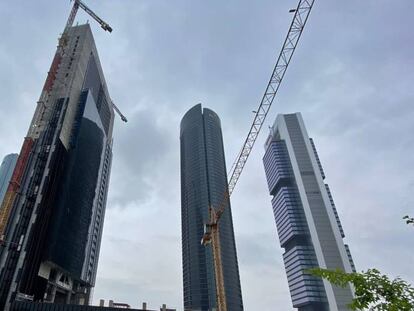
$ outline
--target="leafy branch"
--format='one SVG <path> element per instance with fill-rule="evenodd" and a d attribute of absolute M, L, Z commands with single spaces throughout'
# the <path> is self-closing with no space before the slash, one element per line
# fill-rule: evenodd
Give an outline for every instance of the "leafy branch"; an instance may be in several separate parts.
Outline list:
<path fill-rule="evenodd" d="M 357 273 L 347 273 L 341 270 L 331 270 L 315 268 L 307 271 L 311 274 L 325 279 L 334 285 L 342 287 L 346 287 L 348 284 L 352 284 L 355 290 L 355 297 L 349 307 L 352 310 L 363 310 L 367 308 L 373 311 L 414 311 L 414 290 L 409 283 L 399 278 L 391 280 L 385 275 L 382 275 L 377 269 L 370 269 L 365 272 Z"/>

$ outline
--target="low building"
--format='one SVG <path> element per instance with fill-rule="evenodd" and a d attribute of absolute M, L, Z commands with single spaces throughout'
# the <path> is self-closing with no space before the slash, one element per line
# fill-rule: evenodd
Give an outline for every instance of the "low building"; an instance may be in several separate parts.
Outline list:
<path fill-rule="evenodd" d="M 63 304 L 41 303 L 22 301 L 16 301 L 12 303 L 10 311 L 118 311 L 121 309 L 126 309 L 130 311 L 158 311 L 153 309 L 147 309 L 147 304 L 145 303 L 142 304 L 142 309 L 136 309 L 130 308 L 129 304 L 123 303 L 117 303 L 110 300 L 109 302 L 109 306 L 106 307 L 102 305 L 103 300 L 101 300 L 100 306 L 91 306 L 81 305 Z M 159 308 L 159 311 L 171 311 L 176 311 L 176 309 L 168 309 L 164 303 L 163 306 Z"/>

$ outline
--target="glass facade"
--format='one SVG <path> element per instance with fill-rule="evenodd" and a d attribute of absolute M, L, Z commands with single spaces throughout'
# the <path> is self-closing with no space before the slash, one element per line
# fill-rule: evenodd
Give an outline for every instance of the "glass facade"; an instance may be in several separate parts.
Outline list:
<path fill-rule="evenodd" d="M 272 195 L 272 205 L 280 244 L 284 251 L 283 258 L 293 305 L 301 311 L 347 310 L 347 304 L 351 302 L 353 294 L 350 288 L 340 288 L 334 287 L 329 283 L 306 273 L 307 269 L 315 267 L 334 269 L 340 269 L 351 273 L 355 269 L 348 246 L 343 244 L 344 233 L 329 187 L 324 183 L 325 175 L 314 144 L 313 140 L 308 137 L 300 114 L 290 114 L 278 116 L 266 143 L 263 161 L 270 194 Z"/>
<path fill-rule="evenodd" d="M 112 133 L 114 113 L 90 27 L 86 24 L 72 27 L 67 30 L 67 42 L 64 55 L 58 51 L 52 64 L 31 125 L 22 149 L 25 156 L 19 168 L 19 184 L 10 197 L 8 207 L 14 207 L 8 217 L 5 233 L 10 244 L 0 250 L 0 309 L 8 309 L 14 300 L 31 300 L 51 303 L 78 304 L 82 305 L 90 303 L 95 283 L 109 181 L 112 153 Z"/>
<path fill-rule="evenodd" d="M 295 180 L 285 141 L 280 139 L 271 141 L 267 148 L 265 155 L 263 159 L 269 188 L 269 192 L 273 195 L 272 204 L 276 225 L 281 247 L 285 249 L 283 257 L 293 304 L 294 307 L 302 307 L 306 306 L 314 311 L 318 310 L 323 311 L 328 309 L 326 296 L 322 281 L 305 273 L 305 270 L 317 266 L 316 255 L 311 240 L 308 226 L 305 215 Z"/>
<path fill-rule="evenodd" d="M 0 207 L 3 200 L 4 196 L 6 192 L 11 178 L 17 161 L 18 155 L 19 154 L 8 154 L 10 155 L 6 155 L 1 164 L 0 169 Z"/>
<path fill-rule="evenodd" d="M 52 262 L 71 274 L 75 278 L 85 281 L 91 281 L 90 277 L 93 271 L 94 260 L 98 256 L 95 251 L 88 255 L 92 260 L 91 268 L 86 274 L 86 278 L 82 273 L 87 257 L 87 253 L 92 251 L 92 247 L 88 250 L 89 239 L 95 241 L 93 250 L 96 250 L 98 238 L 102 221 L 94 222 L 93 216 L 99 212 L 97 198 L 101 192 L 97 190 L 103 164 L 103 156 L 105 152 L 106 136 L 94 99 L 89 91 L 84 91 L 81 95 L 79 105 L 79 113 L 77 114 L 75 134 L 72 141 L 73 147 L 68 153 L 64 169 L 64 173 L 60 184 L 59 193 L 52 216 L 49 231 L 45 260 Z"/>
<path fill-rule="evenodd" d="M 184 310 L 213 311 L 216 307 L 216 294 L 213 263 L 211 247 L 204 247 L 200 242 L 204 232 L 204 225 L 208 220 L 208 206 L 219 206 L 227 189 L 227 179 L 223 143 L 220 121 L 216 113 L 206 108 L 202 109 L 201 103 L 190 109 L 182 119 L 180 132 L 181 154 L 181 196 L 182 230 L 183 281 L 184 289 Z M 236 311 L 243 310 L 239 273 L 230 204 L 228 199 L 226 211 L 220 221 L 220 237 L 227 305 L 229 311 Z"/>

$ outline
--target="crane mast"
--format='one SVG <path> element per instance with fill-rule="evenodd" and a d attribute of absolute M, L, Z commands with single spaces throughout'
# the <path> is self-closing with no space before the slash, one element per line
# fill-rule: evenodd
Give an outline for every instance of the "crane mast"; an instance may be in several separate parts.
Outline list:
<path fill-rule="evenodd" d="M 291 9 L 289 12 L 294 14 L 290 27 L 267 86 L 258 108 L 255 112 L 255 116 L 247 136 L 229 175 L 231 176 L 228 182 L 228 190 L 224 193 L 222 202 L 217 208 L 209 207 L 209 220 L 205 227 L 205 232 L 201 242 L 203 245 L 212 244 L 217 298 L 217 311 L 227 311 L 225 292 L 224 287 L 223 268 L 221 258 L 221 252 L 219 236 L 219 221 L 227 205 L 228 199 L 233 192 L 251 152 L 265 120 L 284 77 L 307 21 L 315 0 L 300 0 L 296 9 Z"/>
<path fill-rule="evenodd" d="M 77 1 L 75 1 L 69 16 L 64 30 L 64 33 L 73 25 L 77 12 L 79 8 L 79 2 Z"/>
<path fill-rule="evenodd" d="M 223 268 L 221 257 L 221 247 L 220 238 L 219 227 L 217 222 L 219 217 L 220 217 L 215 208 L 211 207 L 209 209 L 209 215 L 210 223 L 205 225 L 205 233 L 202 240 L 202 244 L 206 245 L 211 243 L 213 250 L 213 256 L 215 277 L 216 283 L 217 306 L 217 310 L 227 310 L 227 305 L 225 295 Z"/>

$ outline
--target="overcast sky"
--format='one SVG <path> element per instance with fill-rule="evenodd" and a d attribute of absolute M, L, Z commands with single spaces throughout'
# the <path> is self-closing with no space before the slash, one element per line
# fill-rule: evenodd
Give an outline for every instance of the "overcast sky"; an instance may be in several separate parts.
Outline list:
<path fill-rule="evenodd" d="M 117 119 L 115 124 L 112 171 L 94 300 L 111 299 L 137 307 L 146 300 L 153 309 L 165 303 L 182 311 L 181 240 L 179 156 L 179 122 L 186 111 L 199 102 L 217 112 L 222 122 L 227 164 L 229 168 L 244 140 L 269 78 L 292 18 L 288 10 L 297 5 L 297 1 L 205 0 L 87 0 L 87 4 L 115 29 L 111 35 L 90 20 L 111 96 L 130 121 L 126 124 Z M 414 213 L 414 163 L 414 54 L 412 0 L 356 0 L 340 1 L 322 0 L 316 2 L 301 40 L 261 134 L 232 197 L 232 206 L 244 305 L 246 310 L 292 310 L 282 258 L 262 163 L 264 141 L 268 134 L 267 126 L 272 124 L 278 113 L 302 112 L 308 133 L 313 137 L 333 195 L 357 269 L 377 268 L 393 277 L 399 276 L 414 283 L 414 230 L 403 223 L 402 216 Z M 54 53 L 58 36 L 62 31 L 70 10 L 70 1 L 0 0 L 0 158 L 11 152 L 19 152 Z M 80 11 L 77 20 L 80 24 L 92 19 Z"/>

